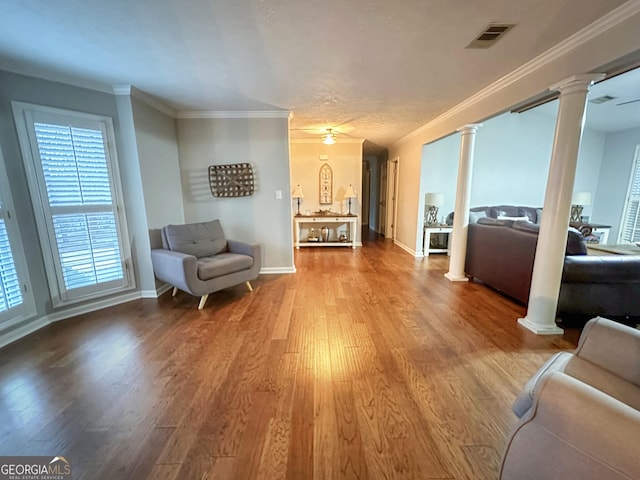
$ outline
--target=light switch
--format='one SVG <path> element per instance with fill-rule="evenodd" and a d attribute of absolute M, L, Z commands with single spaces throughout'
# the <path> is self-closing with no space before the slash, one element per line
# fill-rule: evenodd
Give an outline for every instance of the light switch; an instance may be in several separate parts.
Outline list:
<path fill-rule="evenodd" d="M 283 199 L 282 198 L 282 191 L 280 190 L 276 190 L 275 193 L 275 198 L 279 200 Z"/>

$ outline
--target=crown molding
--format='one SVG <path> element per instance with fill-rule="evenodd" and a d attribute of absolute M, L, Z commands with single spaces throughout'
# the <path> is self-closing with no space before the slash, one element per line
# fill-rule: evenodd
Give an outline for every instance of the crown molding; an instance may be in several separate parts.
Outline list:
<path fill-rule="evenodd" d="M 130 85 L 114 85 L 112 87 L 113 93 L 117 96 L 130 96 L 163 113 L 173 118 L 176 118 L 176 111 L 149 94 Z"/>
<path fill-rule="evenodd" d="M 413 138 L 456 115 L 461 112 L 520 80 L 550 63 L 560 58 L 572 50 L 582 45 L 630 18 L 640 12 L 640 0 L 630 0 L 541 54 L 491 84 L 439 116 L 393 143 L 400 144 Z"/>
<path fill-rule="evenodd" d="M 142 102 L 155 109 L 173 118 L 177 118 L 177 112 L 172 108 L 155 97 L 143 91 L 133 87 L 131 90 L 131 95 Z"/>
<path fill-rule="evenodd" d="M 176 118 L 180 119 L 280 119 L 278 118 L 289 119 L 291 112 L 287 110 L 276 110 L 272 111 L 183 111 L 177 112 Z"/>
<path fill-rule="evenodd" d="M 112 85 L 112 90 L 115 95 L 122 95 L 127 96 L 131 95 L 132 88 L 131 85 Z"/>
<path fill-rule="evenodd" d="M 309 144 L 315 143 L 322 144 L 322 140 L 320 135 L 316 138 L 306 138 L 290 139 L 290 143 Z M 336 140 L 336 144 L 362 144 L 365 139 L 361 138 L 339 138 Z M 331 144 L 326 147 L 331 148 Z"/>

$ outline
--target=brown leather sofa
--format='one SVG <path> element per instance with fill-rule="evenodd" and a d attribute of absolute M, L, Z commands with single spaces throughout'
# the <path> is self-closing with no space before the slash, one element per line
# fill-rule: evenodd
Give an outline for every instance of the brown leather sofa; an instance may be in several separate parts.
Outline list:
<path fill-rule="evenodd" d="M 640 317 L 640 262 L 640 256 L 588 256 L 582 233 L 569 226 L 568 239 L 558 306 L 558 314 L 563 320 L 586 319 L 597 316 L 621 319 L 629 317 Z M 538 224 L 521 220 L 500 219 L 488 217 L 470 218 L 465 269 L 467 275 L 478 280 L 526 305 L 528 301 L 539 228 Z M 526 216 L 533 220 L 533 215 L 538 209 L 526 207 L 512 207 L 511 215 L 499 215 L 513 218 Z M 492 207 L 480 207 L 474 210 L 491 214 L 497 210 L 504 211 L 504 206 Z"/>

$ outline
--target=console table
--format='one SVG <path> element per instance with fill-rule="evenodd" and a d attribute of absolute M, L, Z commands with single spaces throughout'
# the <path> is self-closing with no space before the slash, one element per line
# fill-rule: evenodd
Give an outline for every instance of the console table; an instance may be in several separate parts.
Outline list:
<path fill-rule="evenodd" d="M 430 253 L 445 253 L 449 254 L 451 235 L 453 228 L 447 225 L 425 225 L 423 228 L 423 255 L 428 257 Z M 446 248 L 431 248 L 431 234 L 447 234 L 447 239 Z"/>
<path fill-rule="evenodd" d="M 607 244 L 610 230 L 612 226 L 608 225 L 594 224 L 589 224 L 592 228 L 592 235 L 598 238 L 598 243 L 603 244 Z"/>
<path fill-rule="evenodd" d="M 296 215 L 294 218 L 295 227 L 294 232 L 294 245 L 297 250 L 302 246 L 307 247 L 349 246 L 354 249 L 356 248 L 357 215 Z M 301 232 L 303 225 L 309 225 L 309 228 L 316 228 L 320 237 L 320 228 L 327 225 L 330 229 L 329 234 L 329 241 L 324 242 L 322 241 L 301 241 Z M 338 241 L 337 234 L 333 230 L 341 224 L 347 224 L 347 237 L 348 241 L 344 242 Z"/>

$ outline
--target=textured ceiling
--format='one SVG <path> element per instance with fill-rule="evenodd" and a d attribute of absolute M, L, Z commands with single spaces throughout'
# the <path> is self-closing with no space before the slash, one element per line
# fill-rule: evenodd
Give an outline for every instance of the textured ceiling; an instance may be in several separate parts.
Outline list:
<path fill-rule="evenodd" d="M 292 137 L 317 135 L 323 128 L 338 125 L 337 132 L 369 140 L 368 144 L 385 147 L 566 38 L 624 2 L 620 0 L 469 0 L 456 2 L 441 0 L 205 0 L 63 0 L 3 0 L 0 4 L 0 68 L 56 79 L 111 85 L 131 84 L 179 111 L 210 110 L 223 111 L 290 110 L 294 113 Z M 464 48 L 490 22 L 516 23 L 516 27 L 489 50 L 470 50 Z"/>
<path fill-rule="evenodd" d="M 636 69 L 601 82 L 591 87 L 585 117 L 585 126 L 605 132 L 614 132 L 634 128 L 640 128 L 640 67 Z M 557 100 L 536 107 L 536 112 L 554 119 L 557 115 Z M 602 103 L 597 101 L 607 96 L 612 99 Z"/>

